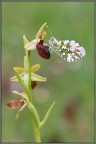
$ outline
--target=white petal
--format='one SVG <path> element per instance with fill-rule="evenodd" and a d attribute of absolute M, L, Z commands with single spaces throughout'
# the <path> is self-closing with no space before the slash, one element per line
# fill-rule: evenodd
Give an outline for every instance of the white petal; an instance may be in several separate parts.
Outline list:
<path fill-rule="evenodd" d="M 30 42 L 26 45 L 25 44 L 25 49 L 28 50 L 34 50 L 36 47 L 36 45 L 38 41 L 35 39 L 34 40 Z"/>

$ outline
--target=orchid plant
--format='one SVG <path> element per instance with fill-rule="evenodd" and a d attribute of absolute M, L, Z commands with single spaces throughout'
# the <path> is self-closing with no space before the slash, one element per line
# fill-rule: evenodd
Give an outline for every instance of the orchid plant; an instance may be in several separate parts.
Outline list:
<path fill-rule="evenodd" d="M 33 98 L 32 94 L 32 90 L 37 86 L 37 82 L 44 82 L 48 79 L 45 77 L 43 77 L 36 74 L 36 71 L 40 69 L 40 64 L 36 64 L 32 66 L 31 65 L 30 59 L 31 57 L 31 51 L 37 49 L 39 56 L 45 59 L 50 59 L 50 56 L 53 51 L 59 55 L 60 57 L 69 62 L 77 61 L 78 60 L 85 56 L 85 49 L 79 45 L 79 44 L 74 41 L 64 40 L 60 41 L 56 40 L 56 38 L 52 36 L 51 36 L 49 40 L 49 44 L 44 44 L 44 40 L 46 36 L 46 32 L 44 30 L 47 24 L 48 23 L 44 23 L 41 27 L 36 35 L 36 38 L 30 42 L 29 42 L 25 36 L 25 35 L 23 36 L 25 52 L 24 61 L 24 67 L 13 67 L 13 69 L 15 72 L 15 76 L 12 77 L 10 81 L 19 82 L 22 87 L 24 90 L 23 92 L 13 91 L 12 92 L 20 96 L 20 100 L 12 100 L 8 102 L 7 103 L 7 107 L 11 109 L 18 108 L 19 108 L 19 110 L 16 115 L 16 119 L 18 119 L 21 111 L 24 110 L 25 107 L 28 106 L 28 108 L 32 117 L 32 122 L 34 130 L 35 138 L 35 142 L 41 142 L 41 130 L 42 128 L 45 124 L 52 110 L 55 103 L 55 100 L 49 108 L 43 120 L 40 120 L 38 113 L 34 105 L 32 100 Z"/>

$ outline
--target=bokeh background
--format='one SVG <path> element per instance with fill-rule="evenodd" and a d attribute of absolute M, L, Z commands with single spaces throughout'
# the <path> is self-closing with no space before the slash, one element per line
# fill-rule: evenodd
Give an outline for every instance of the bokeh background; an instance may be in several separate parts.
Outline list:
<path fill-rule="evenodd" d="M 56 104 L 46 124 L 42 129 L 41 134 L 42 142 L 94 142 L 94 3 L 90 2 L 7 2 L 2 2 L 2 93 L 2 136 L 3 142 L 34 142 L 34 135 L 31 120 L 30 114 L 27 108 L 22 112 L 19 119 L 15 121 L 15 117 L 17 110 L 11 110 L 7 109 L 6 104 L 8 100 L 14 99 L 18 99 L 19 97 L 11 92 L 13 90 L 17 90 L 21 91 L 22 89 L 18 83 L 10 82 L 10 78 L 15 74 L 11 69 L 15 66 L 23 66 L 23 58 L 25 54 L 24 49 L 22 37 L 24 33 L 30 42 L 35 36 L 38 30 L 44 22 L 47 22 L 50 29 L 55 37 L 59 40 L 74 40 L 83 46 L 86 50 L 86 55 L 83 59 L 73 63 L 69 63 L 63 60 L 57 55 L 53 52 L 50 60 L 45 60 L 38 56 L 37 51 L 32 51 L 32 55 L 31 62 L 33 64 L 39 63 L 41 65 L 41 69 L 37 73 L 43 76 L 46 76 L 48 80 L 46 83 L 39 83 L 37 87 L 33 91 L 33 101 L 42 120 L 47 110 L 55 99 Z M 50 35 L 46 28 L 49 37 Z M 48 42 L 48 39 L 45 40 Z"/>

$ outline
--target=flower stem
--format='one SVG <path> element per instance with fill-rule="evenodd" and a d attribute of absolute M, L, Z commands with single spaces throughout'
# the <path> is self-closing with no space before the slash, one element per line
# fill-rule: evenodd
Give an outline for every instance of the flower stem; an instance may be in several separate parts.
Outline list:
<path fill-rule="evenodd" d="M 31 52 L 29 51 L 27 52 L 28 60 L 28 70 L 29 74 L 28 83 L 29 88 L 31 89 L 31 63 L 30 65 L 31 58 L 30 60 L 31 56 Z"/>
<path fill-rule="evenodd" d="M 28 85 L 30 93 L 30 102 L 32 102 L 32 94 L 31 81 L 31 62 L 30 64 L 31 60 L 31 51 L 27 51 L 27 55 L 28 63 L 28 75 L 29 73 L 28 78 Z"/>
<path fill-rule="evenodd" d="M 35 138 L 35 142 L 41 142 L 40 134 L 39 123 L 40 125 L 39 117 L 37 111 L 36 111 L 34 106 L 32 104 L 32 94 L 31 81 L 31 63 L 30 65 L 31 57 L 31 51 L 27 51 L 27 55 L 26 53 L 27 57 L 28 63 L 28 75 L 29 73 L 28 78 L 28 87 L 31 94 L 31 96 L 29 100 L 30 101 L 29 106 L 30 112 L 31 110 L 32 118 L 32 122 L 34 130 Z"/>
<path fill-rule="evenodd" d="M 35 142 L 40 142 L 41 144 L 41 140 L 40 131 L 41 130 L 34 128 L 35 140 Z"/>

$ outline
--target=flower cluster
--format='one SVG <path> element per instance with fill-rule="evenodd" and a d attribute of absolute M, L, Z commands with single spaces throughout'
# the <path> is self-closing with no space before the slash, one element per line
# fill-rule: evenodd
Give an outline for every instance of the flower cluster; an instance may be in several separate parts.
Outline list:
<path fill-rule="evenodd" d="M 86 53 L 84 48 L 79 45 L 78 43 L 73 40 L 69 41 L 70 40 L 59 40 L 61 41 L 55 40 L 57 39 L 52 36 L 49 41 L 49 48 L 52 52 L 53 51 L 59 55 L 60 57 L 69 62 L 73 62 L 78 60 L 85 56 Z"/>

